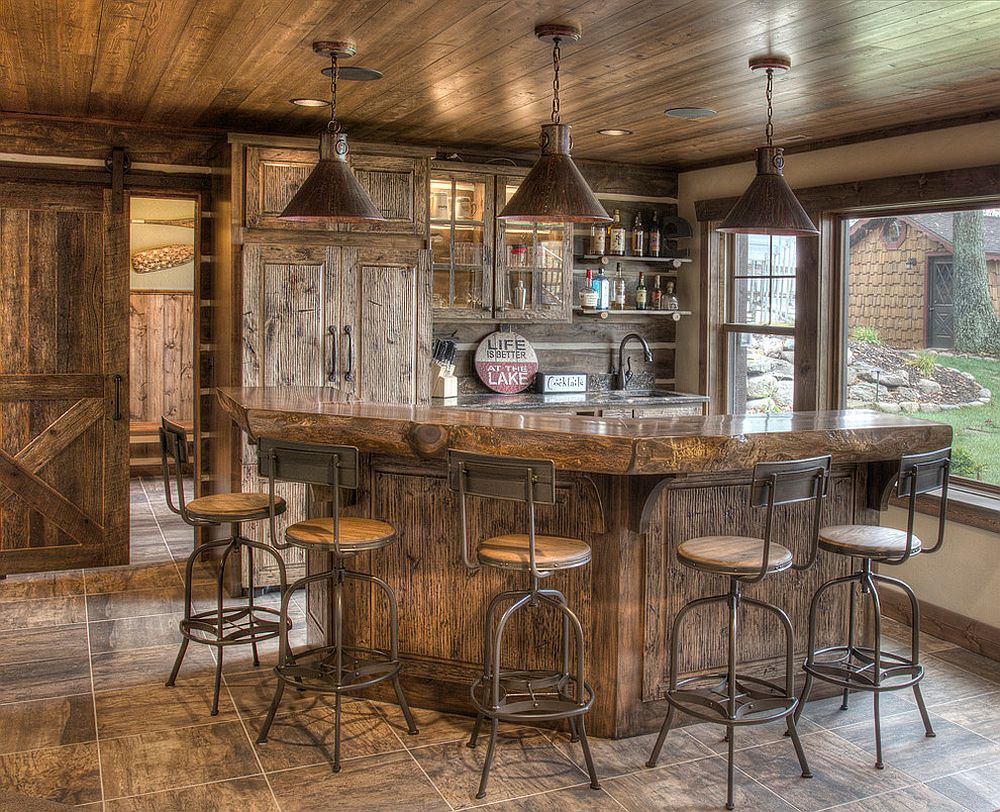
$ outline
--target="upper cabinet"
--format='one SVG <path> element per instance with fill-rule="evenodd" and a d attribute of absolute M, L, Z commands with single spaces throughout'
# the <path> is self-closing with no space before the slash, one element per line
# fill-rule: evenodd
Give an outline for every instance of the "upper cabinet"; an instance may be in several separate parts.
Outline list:
<path fill-rule="evenodd" d="M 570 321 L 572 310 L 572 226 L 501 222 L 496 216 L 517 189 L 527 170 L 485 166 L 474 169 L 455 168 L 440 162 L 432 164 L 429 205 L 431 246 L 433 255 L 433 312 L 436 320 Z"/>
<path fill-rule="evenodd" d="M 249 229 L 268 229 L 340 232 L 370 232 L 388 234 L 425 235 L 427 225 L 427 161 L 424 155 L 392 155 L 368 153 L 362 149 L 352 149 L 349 160 L 358 179 L 386 219 L 382 222 L 363 224 L 334 224 L 306 222 L 289 223 L 278 216 L 309 174 L 318 159 L 317 148 L 260 145 L 251 143 L 244 146 L 244 208 L 242 225 Z"/>

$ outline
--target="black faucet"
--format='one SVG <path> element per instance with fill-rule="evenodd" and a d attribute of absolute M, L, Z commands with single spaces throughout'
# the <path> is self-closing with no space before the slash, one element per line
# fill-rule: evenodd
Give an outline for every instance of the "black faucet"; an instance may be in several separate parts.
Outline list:
<path fill-rule="evenodd" d="M 625 347 L 630 340 L 634 339 L 639 341 L 642 345 L 646 362 L 651 363 L 653 359 L 652 352 L 646 340 L 640 335 L 636 333 L 629 333 L 622 340 L 619 347 L 618 356 L 618 367 L 616 372 L 615 389 L 620 391 L 625 389 L 628 381 L 632 376 L 630 360 L 628 372 L 626 372 L 623 359 Z"/>

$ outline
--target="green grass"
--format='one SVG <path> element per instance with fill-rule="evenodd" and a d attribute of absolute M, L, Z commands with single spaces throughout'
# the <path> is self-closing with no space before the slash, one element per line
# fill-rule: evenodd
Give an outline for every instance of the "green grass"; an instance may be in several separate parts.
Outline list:
<path fill-rule="evenodd" d="M 953 368 L 973 374 L 979 384 L 993 392 L 994 397 L 989 405 L 936 413 L 918 413 L 913 416 L 951 424 L 954 433 L 953 446 L 958 450 L 962 450 L 971 465 L 962 465 L 967 470 L 955 471 L 960 475 L 995 484 L 1000 484 L 1000 359 L 969 358 L 940 356 L 939 361 L 940 366 Z"/>

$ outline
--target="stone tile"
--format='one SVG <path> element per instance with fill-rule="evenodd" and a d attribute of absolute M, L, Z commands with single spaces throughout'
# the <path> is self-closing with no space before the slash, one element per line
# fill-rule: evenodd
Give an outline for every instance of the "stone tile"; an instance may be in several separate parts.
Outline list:
<path fill-rule="evenodd" d="M 2 655 L 0 663 L 5 664 L 32 662 L 50 658 L 69 657 L 86 658 L 88 654 L 88 643 L 87 628 L 85 624 L 80 624 L 57 627 L 0 632 L 0 651 Z"/>
<path fill-rule="evenodd" d="M 779 742 L 786 742 L 791 749 L 791 741 L 785 734 L 788 726 L 784 720 L 765 724 L 742 727 L 736 730 L 735 747 L 739 750 Z M 708 723 L 700 723 L 683 728 L 686 732 L 716 753 L 726 753 L 728 746 L 724 740 L 725 728 L 720 725 Z M 803 716 L 796 725 L 800 737 L 823 730 L 821 726 Z"/>
<path fill-rule="evenodd" d="M 886 764 L 904 771 L 918 780 L 925 781 L 979 765 L 1000 761 L 1000 745 L 932 714 L 932 724 L 937 735 L 932 738 L 926 737 L 920 717 L 896 716 L 882 722 L 883 759 Z M 836 730 L 836 734 L 873 755 L 876 751 L 872 724 L 860 724 Z"/>
<path fill-rule="evenodd" d="M 0 601 L 0 630 L 7 631 L 23 629 L 74 624 L 86 622 L 86 611 L 85 600 L 82 595 L 68 595 L 58 597 L 8 601 Z"/>
<path fill-rule="evenodd" d="M 996 661 L 962 648 L 955 647 L 934 654 L 934 660 L 942 660 L 959 667 L 970 673 L 991 681 L 1000 685 L 1000 662 Z"/>
<path fill-rule="evenodd" d="M 850 695 L 847 711 L 841 710 L 842 699 L 841 694 L 807 702 L 800 719 L 800 726 L 802 721 L 808 720 L 826 729 L 833 729 L 872 720 L 873 716 L 873 698 L 871 692 L 854 692 Z M 906 701 L 902 695 L 913 696 L 911 688 L 898 691 L 884 692 L 880 698 L 880 717 L 884 720 L 891 716 L 902 713 L 918 715 L 918 711 L 914 703 Z"/>
<path fill-rule="evenodd" d="M 172 562 L 173 558 L 168 547 L 161 541 L 137 545 L 133 543 L 130 550 L 130 560 L 132 564 L 144 565 L 161 563 Z"/>
<path fill-rule="evenodd" d="M 226 649 L 224 656 L 224 673 L 233 674 L 254 670 L 268 671 L 276 665 L 279 643 L 276 637 L 258 644 L 259 659 L 261 664 L 256 670 L 253 664 L 253 653 L 250 645 L 231 646 Z M 293 650 L 300 649 L 306 644 L 307 632 L 304 617 L 291 616 L 293 627 L 289 634 L 289 639 Z"/>
<path fill-rule="evenodd" d="M 939 792 L 926 785 L 919 784 L 835 807 L 836 812 L 963 812 L 964 807 L 950 800 Z"/>
<path fill-rule="evenodd" d="M 410 737 L 405 719 L 398 705 L 384 702 L 372 702 L 401 740 L 408 749 L 459 740 L 467 740 L 471 733 L 474 721 L 473 717 L 454 715 L 426 709 L 411 707 L 420 734 Z"/>
<path fill-rule="evenodd" d="M 967 671 L 961 666 L 952 664 L 934 655 L 921 658 L 925 669 L 925 677 L 920 683 L 922 694 L 928 707 L 960 699 L 983 695 L 997 690 L 997 683 Z M 916 704 L 912 691 L 902 692 L 898 694 L 906 701 Z"/>
<path fill-rule="evenodd" d="M 541 731 L 501 725 L 486 801 L 479 802 L 475 797 L 487 748 L 487 736 L 482 736 L 476 748 L 469 748 L 463 740 L 409 751 L 451 805 L 456 808 L 479 805 L 486 802 L 506 800 L 577 785 L 586 780 L 582 772 L 564 756 Z"/>
<path fill-rule="evenodd" d="M 136 589 L 146 589 L 160 587 L 174 587 L 183 583 L 175 565 L 171 562 L 144 566 L 133 566 L 93 569 L 85 570 L 86 586 L 88 595 L 112 592 L 119 592 Z"/>
<path fill-rule="evenodd" d="M 955 702 L 935 706 L 933 713 L 994 741 L 1000 743 L 1000 691 L 970 700 L 959 700 Z"/>
<path fill-rule="evenodd" d="M 167 731 L 163 730 L 139 735 L 101 741 L 101 759 L 106 799 L 145 794 L 178 787 L 259 774 L 259 768 L 241 722 L 224 722 Z"/>
<path fill-rule="evenodd" d="M 723 809 L 726 799 L 727 764 L 723 757 L 715 756 L 690 764 L 682 764 L 643 770 L 630 775 L 601 781 L 604 791 L 627 809 L 645 812 L 649 810 L 700 810 Z M 763 786 L 737 770 L 734 783 L 734 799 L 737 810 L 767 810 L 771 812 L 791 812 L 794 808 Z"/>
<path fill-rule="evenodd" d="M 86 656 L 81 658 L 73 656 L 36 661 L 9 663 L 0 663 L 0 703 L 17 702 L 88 693 L 91 689 L 89 666 Z"/>
<path fill-rule="evenodd" d="M 87 693 L 70 696 L 0 705 L 0 753 L 8 753 L 91 741 L 96 739 L 94 720 L 93 696 Z"/>
<path fill-rule="evenodd" d="M 0 787 L 11 787 L 28 796 L 72 805 L 101 801 L 101 790 L 97 743 L 89 742 L 8 754 L 0 756 Z"/>
<path fill-rule="evenodd" d="M 657 734 L 648 734 L 617 740 L 589 737 L 591 749 L 599 779 L 631 773 L 645 768 L 645 763 L 649 759 Z M 705 758 L 714 755 L 710 749 L 688 734 L 686 729 L 671 729 L 661 751 L 658 767 Z M 586 774 L 586 763 L 580 743 L 572 743 L 567 733 L 550 731 L 549 736 L 566 758 L 575 763 Z"/>
<path fill-rule="evenodd" d="M 314 810 L 329 808 L 333 798 L 339 810 L 363 809 L 369 812 L 396 812 L 407 809 L 428 812 L 448 811 L 448 805 L 409 755 L 404 752 L 354 760 L 344 763 L 341 773 L 334 773 L 328 765 L 303 768 L 271 774 L 269 778 L 273 791 L 283 812 L 310 812 Z"/>
<path fill-rule="evenodd" d="M 88 612 L 90 622 L 113 619 L 183 612 L 184 606 L 184 590 L 181 584 L 170 587 L 159 587 L 91 595 L 87 597 Z"/>
<path fill-rule="evenodd" d="M 953 801 L 974 812 L 992 812 L 1000 807 L 1000 762 L 978 767 L 929 782 L 930 787 Z"/>
<path fill-rule="evenodd" d="M 182 639 L 178 624 L 182 616 L 181 612 L 135 618 L 124 618 L 90 623 L 91 651 L 95 653 L 167 645 L 173 643 L 178 645 Z"/>
<path fill-rule="evenodd" d="M 268 743 L 254 746 L 265 772 L 325 763 L 334 763 L 334 724 L 335 712 L 332 697 L 327 705 L 318 705 L 313 708 L 279 715 L 275 720 L 269 732 Z M 341 761 L 404 749 L 402 744 L 378 710 L 366 701 L 345 702 L 342 707 L 341 746 Z M 248 728 L 255 739 L 264 720 L 263 716 L 245 720 Z"/>
<path fill-rule="evenodd" d="M 95 653 L 92 659 L 94 687 L 97 691 L 117 689 L 149 684 L 164 684 L 172 669 L 179 647 L 179 643 L 136 649 Z M 215 663 L 210 646 L 191 643 L 188 648 L 177 679 L 177 686 L 195 680 L 211 679 L 214 675 Z"/>
<path fill-rule="evenodd" d="M 623 806 L 602 789 L 593 791 L 587 783 L 579 786 L 488 805 L 482 808 L 491 812 L 564 812 L 569 809 L 575 812 L 584 812 L 610 810 L 621 810 Z"/>
<path fill-rule="evenodd" d="M 739 768 L 804 812 L 856 800 L 900 788 L 914 782 L 909 776 L 887 764 L 884 770 L 874 770 L 872 757 L 860 748 L 850 746 L 833 732 L 821 732 L 803 737 L 802 742 L 813 778 L 803 779 L 794 750 L 784 742 L 741 751 L 737 756 L 736 763 Z"/>
<path fill-rule="evenodd" d="M 15 812 L 62 812 L 75 808 L 90 809 L 96 812 L 100 812 L 102 806 L 100 801 L 85 804 L 74 807 L 61 803 L 32 797 L 18 792 L 0 788 L 0 810 Z"/>
<path fill-rule="evenodd" d="M 912 640 L 911 627 L 893 619 L 883 616 L 882 622 L 883 648 L 894 653 L 909 652 Z M 930 635 L 925 632 L 920 633 L 920 648 L 921 656 L 954 647 L 954 643 Z"/>
<path fill-rule="evenodd" d="M 275 691 L 277 681 L 273 669 L 263 665 L 256 669 L 229 674 L 224 674 L 224 682 L 241 714 L 246 718 L 265 715 L 269 708 Z M 308 711 L 319 708 L 333 708 L 333 696 L 307 692 L 301 692 L 287 687 L 284 692 L 279 710 L 280 714 Z M 345 704 L 362 701 L 346 695 L 344 699 Z"/>
<path fill-rule="evenodd" d="M 215 717 L 211 716 L 213 684 L 209 677 L 196 681 L 179 682 L 171 689 L 161 683 L 108 691 L 99 691 L 95 695 L 98 728 L 101 739 L 131 735 L 165 729 L 173 729 L 236 718 L 236 710 L 224 688 L 220 693 L 219 714 Z"/>
<path fill-rule="evenodd" d="M 105 805 L 106 812 L 190 812 L 194 810 L 239 810 L 243 812 L 275 812 L 277 808 L 266 779 L 260 776 L 213 783 L 110 801 Z"/>
<path fill-rule="evenodd" d="M 84 585 L 82 569 L 61 572 L 10 575 L 0 582 L 0 601 L 19 600 L 84 594 Z"/>

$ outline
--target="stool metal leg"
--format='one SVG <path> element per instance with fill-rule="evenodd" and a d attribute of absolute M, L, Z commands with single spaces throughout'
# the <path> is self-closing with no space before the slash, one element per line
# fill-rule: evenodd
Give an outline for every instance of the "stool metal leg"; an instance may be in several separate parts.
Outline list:
<path fill-rule="evenodd" d="M 736 702 L 737 686 L 736 682 L 737 634 L 738 611 L 740 597 L 739 582 L 731 578 L 728 599 L 728 650 L 727 654 L 728 708 L 729 719 L 734 719 L 736 714 Z M 734 809 L 734 778 L 735 744 L 735 728 L 727 725 L 728 760 L 727 769 L 727 797 L 726 808 L 730 810 Z"/>
<path fill-rule="evenodd" d="M 485 759 L 482 771 L 480 785 L 476 797 L 478 799 L 482 799 L 486 797 L 486 791 L 493 759 L 494 757 L 499 727 L 499 718 L 493 717 L 491 721 L 491 729 L 489 741 Z"/>
<path fill-rule="evenodd" d="M 246 548 L 244 552 L 247 556 L 248 574 L 248 606 L 250 611 L 248 617 L 248 623 L 252 636 L 254 625 L 254 550 L 251 548 Z M 252 645 L 253 663 L 254 667 L 259 667 L 260 662 L 256 637 L 252 637 Z M 240 525 L 234 525 L 234 536 L 240 538 Z"/>
<path fill-rule="evenodd" d="M 289 654 L 289 648 L 287 632 L 287 622 L 288 608 L 294 590 L 288 587 L 282 596 L 279 617 L 279 645 L 277 667 L 278 671 L 288 662 Z M 274 695 L 267 715 L 257 737 L 257 744 L 263 744 L 267 742 L 268 734 L 281 701 L 285 686 L 284 680 L 278 678 Z"/>
<path fill-rule="evenodd" d="M 590 780 L 590 788 L 596 790 L 601 788 L 592 756 L 586 731 L 584 715 L 581 715 L 577 721 L 574 717 L 574 728 L 578 729 L 578 734 L 587 767 Z"/>
<path fill-rule="evenodd" d="M 848 654 L 849 659 L 853 654 L 855 644 L 856 624 L 856 589 L 854 584 L 849 584 L 849 591 Z M 845 687 L 842 693 L 842 699 L 841 710 L 847 711 L 849 707 L 849 688 Z"/>
<path fill-rule="evenodd" d="M 467 747 L 472 748 L 476 747 L 481 730 L 482 723 L 485 717 L 483 713 L 477 713 L 476 720 L 469 740 L 467 743 Z"/>
<path fill-rule="evenodd" d="M 876 585 L 871 577 L 870 562 L 866 560 L 864 569 L 865 575 L 863 590 L 869 593 L 873 606 L 873 623 L 874 631 L 873 654 L 873 673 L 875 678 L 873 696 L 873 709 L 876 752 L 876 769 L 884 769 L 882 754 L 882 745 L 880 719 L 881 656 L 881 607 Z"/>

